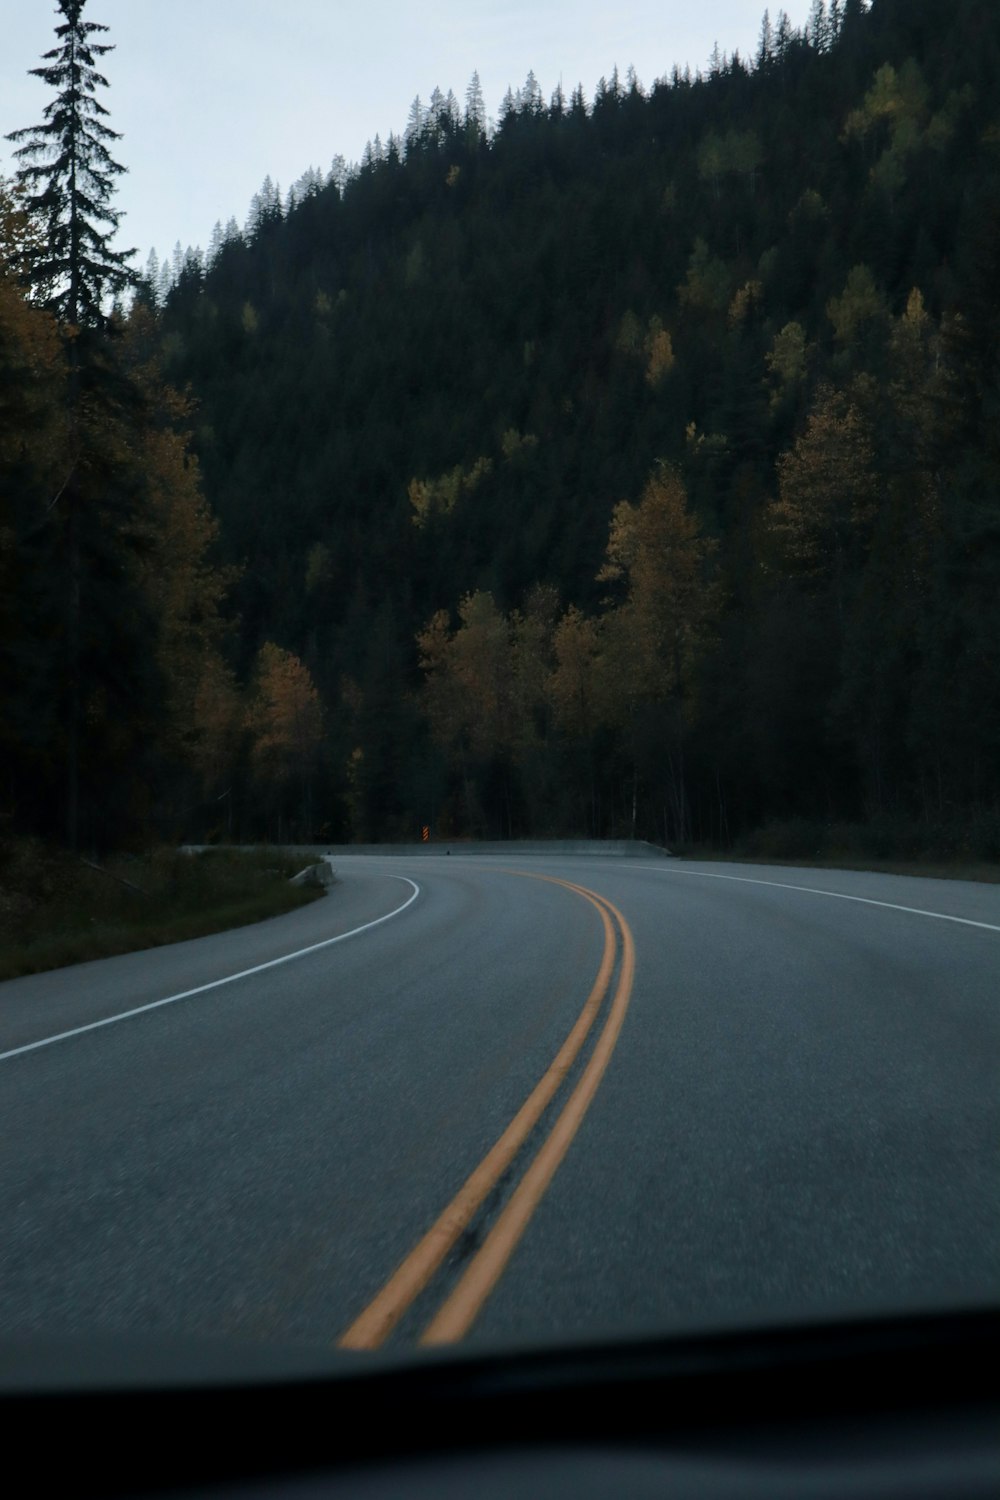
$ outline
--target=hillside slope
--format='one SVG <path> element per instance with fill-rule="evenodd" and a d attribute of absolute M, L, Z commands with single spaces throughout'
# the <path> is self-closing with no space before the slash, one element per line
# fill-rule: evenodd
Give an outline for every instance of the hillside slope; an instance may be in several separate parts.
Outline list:
<path fill-rule="evenodd" d="M 973 0 L 875 0 L 869 12 L 848 3 L 838 34 L 784 35 L 750 67 L 735 59 L 706 79 L 641 87 L 613 79 L 592 103 L 524 95 L 490 141 L 473 123 L 445 115 L 339 188 L 318 186 L 290 211 L 265 206 L 252 233 L 223 244 L 206 273 L 185 272 L 162 314 L 168 371 L 197 398 L 196 444 L 228 560 L 243 564 L 237 669 L 248 679 L 265 641 L 296 654 L 311 675 L 327 717 L 322 763 L 289 780 L 282 816 L 340 836 L 392 837 L 429 823 L 444 832 L 583 832 L 724 840 L 774 817 L 869 821 L 990 847 L 999 827 L 991 769 L 999 753 L 997 327 L 1000 12 Z"/>

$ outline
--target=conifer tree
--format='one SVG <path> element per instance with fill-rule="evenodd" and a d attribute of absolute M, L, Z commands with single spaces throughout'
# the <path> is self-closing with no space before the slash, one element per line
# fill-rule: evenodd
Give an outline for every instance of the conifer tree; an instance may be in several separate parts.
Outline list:
<path fill-rule="evenodd" d="M 808 39 L 811 46 L 818 51 L 827 51 L 830 43 L 830 25 L 826 7 L 826 0 L 813 0 L 808 25 Z"/>
<path fill-rule="evenodd" d="M 407 151 L 415 149 L 418 143 L 427 118 L 427 115 L 419 95 L 416 95 L 411 105 L 404 134 Z"/>
<path fill-rule="evenodd" d="M 757 67 L 761 69 L 768 67 L 773 61 L 773 50 L 774 42 L 773 33 L 769 10 L 765 9 L 762 20 L 756 63 Z"/>
<path fill-rule="evenodd" d="M 46 233 L 24 256 L 19 269 L 37 299 L 51 310 L 61 326 L 67 366 L 65 474 L 39 536 L 37 578 L 54 602 L 50 636 L 53 704 L 66 766 L 66 836 L 71 848 L 78 844 L 82 783 L 89 786 L 92 803 L 100 777 L 113 762 L 107 748 L 121 726 L 112 707 L 119 687 L 135 706 L 156 691 L 142 652 L 141 630 L 146 618 L 130 573 L 141 538 L 135 486 L 126 462 L 128 426 L 136 411 L 136 395 L 118 367 L 109 333 L 112 327 L 111 300 L 142 280 L 127 263 L 134 251 L 117 251 L 111 243 L 122 215 L 110 205 L 115 181 L 125 170 L 110 154 L 109 143 L 120 137 L 105 123 L 108 112 L 95 95 L 108 84 L 95 63 L 113 48 L 99 39 L 108 28 L 83 20 L 85 0 L 58 0 L 57 44 L 32 73 L 55 91 L 40 125 L 12 132 L 26 207 Z"/>
<path fill-rule="evenodd" d="M 108 112 L 95 95 L 109 84 L 94 62 L 114 48 L 94 39 L 109 30 L 106 26 L 82 20 L 86 0 L 57 0 L 62 23 L 55 27 L 58 45 L 43 55 L 43 66 L 30 70 L 55 92 L 41 124 L 11 132 L 6 139 L 20 144 L 14 155 L 21 163 L 17 178 L 27 191 L 27 206 L 43 219 L 47 228 L 47 252 L 27 267 L 33 286 L 54 286 L 47 303 L 67 325 L 101 325 L 105 299 L 137 285 L 139 278 L 128 262 L 134 251 L 113 249 L 112 240 L 123 214 L 110 206 L 116 178 L 126 170 L 110 154 L 109 143 L 121 137 L 105 123 Z"/>
<path fill-rule="evenodd" d="M 474 71 L 466 91 L 466 124 L 473 127 L 480 133 L 485 133 L 486 127 L 486 107 L 478 71 Z"/>

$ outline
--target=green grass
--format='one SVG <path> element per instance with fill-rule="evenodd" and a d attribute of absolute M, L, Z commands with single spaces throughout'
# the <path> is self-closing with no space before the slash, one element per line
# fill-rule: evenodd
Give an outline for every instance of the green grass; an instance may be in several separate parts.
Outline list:
<path fill-rule="evenodd" d="M 827 823 L 819 820 L 797 819 L 769 823 L 739 839 L 732 848 L 722 850 L 693 845 L 674 850 L 683 857 L 765 864 L 801 865 L 806 867 L 863 870 L 927 877 L 1000 882 L 1000 813 L 986 809 L 959 821 L 927 824 L 904 818 L 884 816 L 865 823 Z"/>
<path fill-rule="evenodd" d="M 303 857 L 267 850 L 210 850 L 195 855 L 162 848 L 141 857 L 118 856 L 102 861 L 99 870 L 62 851 L 53 851 L 30 839 L 0 844 L 0 980 L 221 931 L 282 914 L 318 898 L 321 888 L 289 885 L 289 877 L 303 867 Z"/>
<path fill-rule="evenodd" d="M 742 853 L 703 846 L 688 846 L 676 851 L 681 858 L 709 862 L 724 862 L 771 866 L 845 870 L 906 875 L 925 878 L 964 880 L 1000 884 L 1000 865 L 981 862 L 881 859 L 863 855 L 814 856 L 792 855 L 784 857 Z"/>

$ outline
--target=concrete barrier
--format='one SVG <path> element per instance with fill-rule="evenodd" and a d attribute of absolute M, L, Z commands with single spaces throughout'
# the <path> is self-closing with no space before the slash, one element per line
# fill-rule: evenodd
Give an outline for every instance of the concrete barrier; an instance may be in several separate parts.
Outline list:
<path fill-rule="evenodd" d="M 325 859 L 320 859 L 290 878 L 289 883 L 299 886 L 313 886 L 326 887 L 334 883 L 335 877 L 331 867 Z"/>
<path fill-rule="evenodd" d="M 249 849 L 278 848 L 304 857 L 399 856 L 442 856 L 448 854 L 456 856 L 485 855 L 510 857 L 555 855 L 600 856 L 644 858 L 675 858 L 668 849 L 642 840 L 611 840 L 553 839 L 549 840 L 461 841 L 366 844 L 298 844 L 227 846 L 183 845 L 182 852 L 198 853 L 210 847 L 241 847 Z"/>
<path fill-rule="evenodd" d="M 303 845 L 288 846 L 305 854 L 323 854 L 338 858 L 356 856 L 457 856 L 485 855 L 510 857 L 555 855 L 602 856 L 644 858 L 672 858 L 669 850 L 642 840 L 592 840 L 554 839 L 547 840 L 468 841 L 413 843 Z"/>

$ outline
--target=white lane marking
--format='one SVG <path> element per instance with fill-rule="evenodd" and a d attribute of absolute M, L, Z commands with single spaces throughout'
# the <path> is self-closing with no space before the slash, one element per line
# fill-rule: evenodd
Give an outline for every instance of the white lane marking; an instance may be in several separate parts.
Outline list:
<path fill-rule="evenodd" d="M 658 874 L 683 875 L 755 884 L 825 896 L 894 910 L 996 932 L 1000 932 L 1000 925 L 987 923 L 933 911 L 827 890 L 749 877 L 740 877 L 712 872 L 666 868 L 660 866 L 653 871 Z M 626 867 L 635 870 L 644 870 L 650 867 L 643 865 Z"/>
<path fill-rule="evenodd" d="M 405 902 L 391 912 L 349 931 L 283 956 L 196 987 L 58 1034 L 0 1053 L 0 1062 L 121 1021 L 158 1008 L 174 1003 L 287 963 L 350 938 L 386 922 L 406 910 L 420 894 L 420 888 L 415 881 L 401 875 L 389 875 L 389 878 L 400 880 L 412 887 L 412 893 Z"/>

